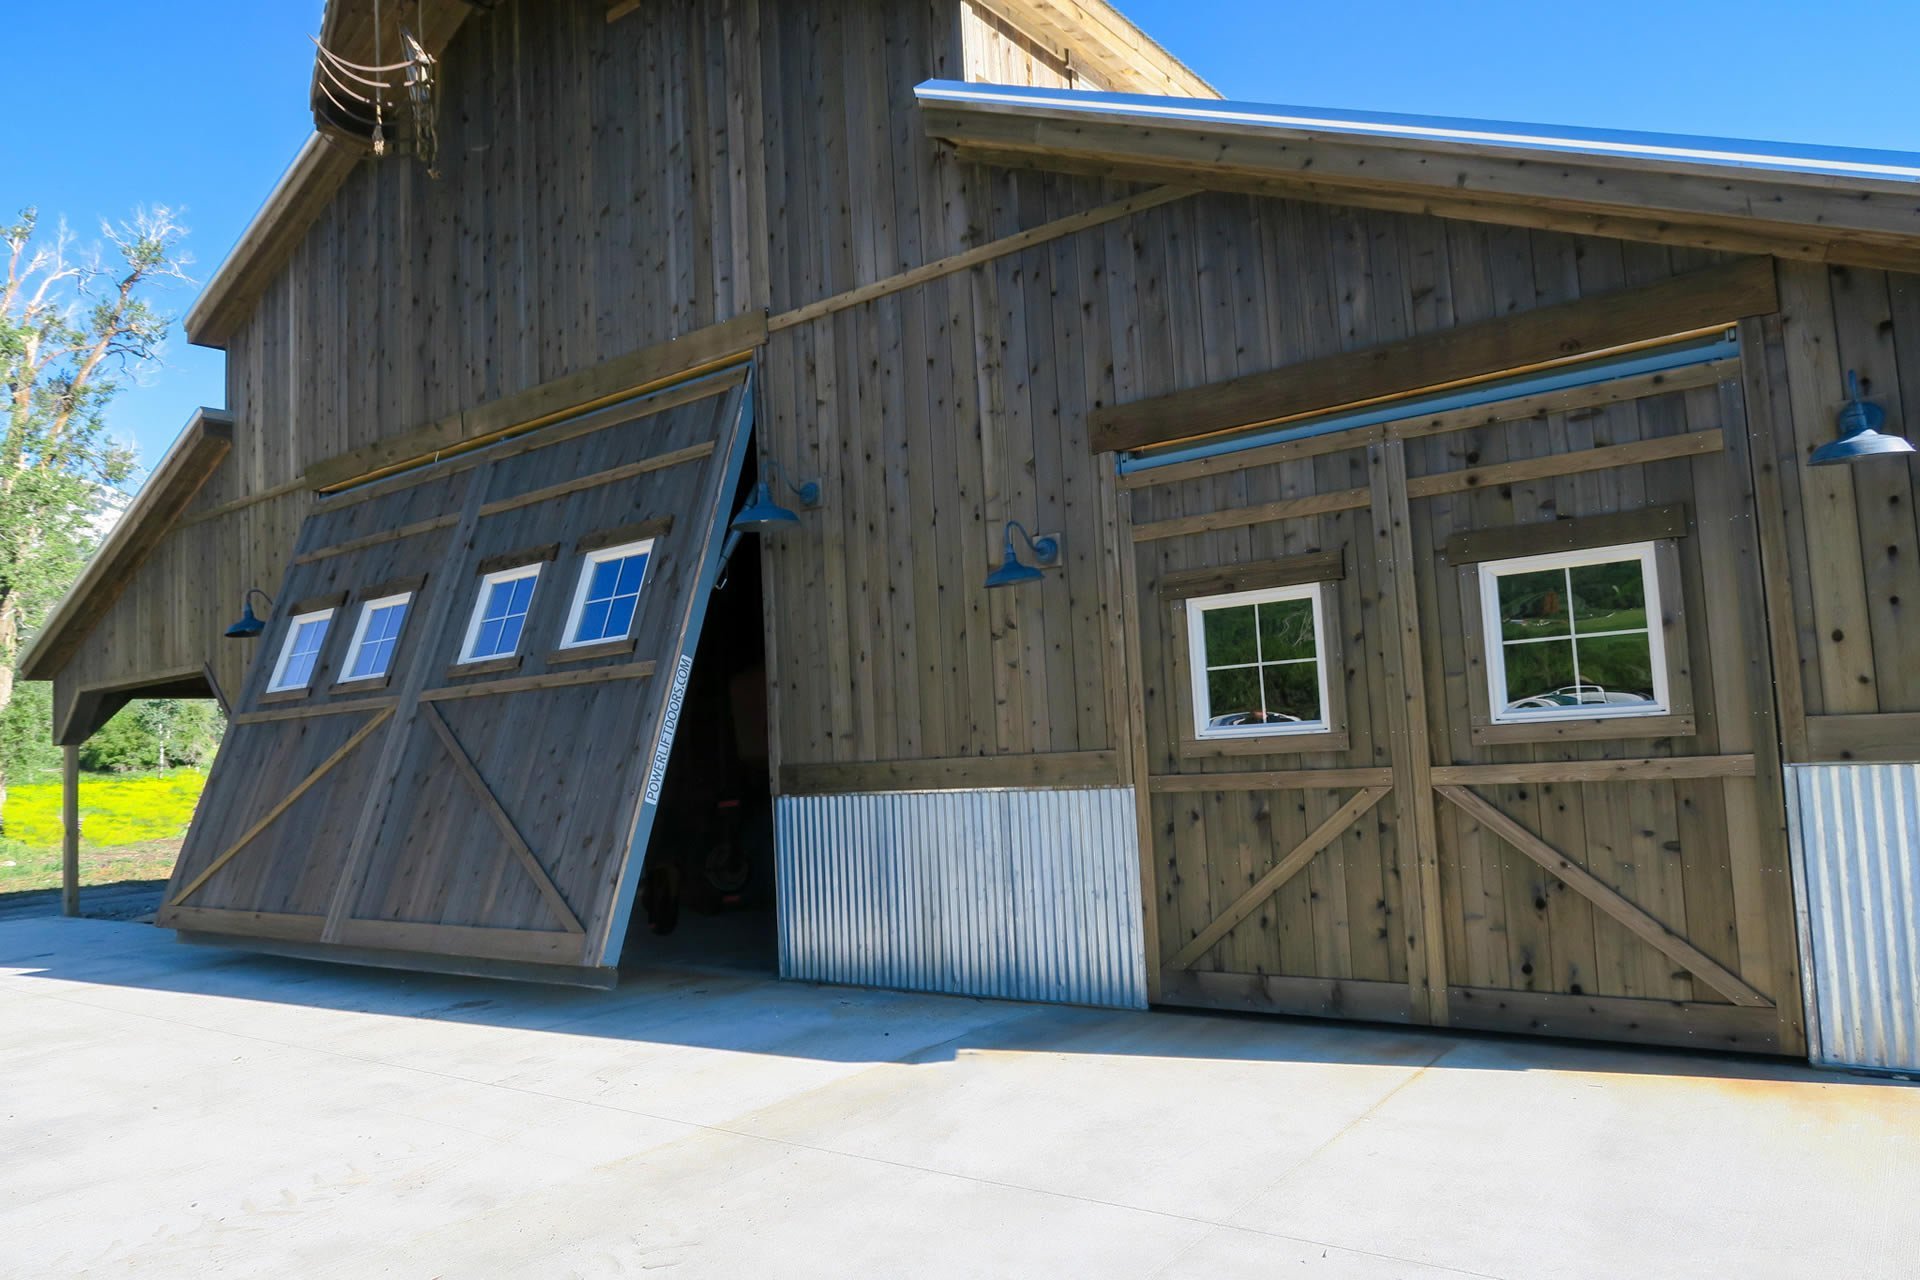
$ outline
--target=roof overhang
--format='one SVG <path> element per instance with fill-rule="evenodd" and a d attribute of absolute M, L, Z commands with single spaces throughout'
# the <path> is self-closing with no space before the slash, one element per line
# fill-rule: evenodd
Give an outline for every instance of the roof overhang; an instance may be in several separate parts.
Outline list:
<path fill-rule="evenodd" d="M 1920 155 L 1694 138 L 1146 96 L 930 81 L 916 89 L 928 133 L 956 145 L 963 158 L 987 164 L 1240 191 L 1724 250 L 1920 271 Z"/>
<path fill-rule="evenodd" d="M 318 41 L 335 56 L 362 67 L 392 66 L 404 61 L 403 31 L 412 34 L 429 54 L 437 57 L 466 18 L 477 8 L 491 7 L 480 0 L 414 0 L 413 4 L 388 0 L 327 0 Z M 353 119 L 345 106 L 328 93 L 317 59 L 309 87 L 310 105 L 318 132 L 363 155 L 371 146 L 371 129 L 366 123 Z"/>
<path fill-rule="evenodd" d="M 273 278 L 282 269 L 359 160 L 368 154 L 369 140 L 346 132 L 330 124 L 316 72 L 308 90 L 317 125 L 242 236 L 187 311 L 183 324 L 190 343 L 223 349 Z M 389 57 L 400 47 L 399 32 L 403 18 L 411 31 L 418 23 L 424 47 L 437 57 L 475 6 L 468 0 L 430 0 L 421 7 L 389 3 L 382 6 L 380 57 Z M 354 62 L 370 64 L 376 60 L 372 0 L 329 0 L 322 22 L 321 40 L 331 49 Z"/>
<path fill-rule="evenodd" d="M 133 576 L 199 492 L 232 446 L 233 419 L 225 411 L 203 408 L 197 411 L 63 598 L 20 657 L 19 673 L 28 680 L 50 680 L 69 662 L 89 632 L 109 611 Z"/>
<path fill-rule="evenodd" d="M 1219 92 L 1105 0 L 974 0 L 975 4 L 1031 36 L 1051 44 L 1072 65 L 1086 68 L 1098 81 L 1127 91 L 1217 100 Z"/>

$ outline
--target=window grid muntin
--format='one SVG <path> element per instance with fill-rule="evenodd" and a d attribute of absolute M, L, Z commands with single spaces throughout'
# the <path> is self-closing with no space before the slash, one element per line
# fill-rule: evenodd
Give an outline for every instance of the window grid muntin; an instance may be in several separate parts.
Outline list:
<path fill-rule="evenodd" d="M 411 609 L 412 592 L 368 600 L 362 605 L 344 669 L 337 682 L 343 684 L 383 678 L 390 673 L 400 636 Z M 368 670 L 366 660 L 370 654 L 379 657 L 378 665 Z M 393 619 L 389 629 L 387 619 Z"/>
<path fill-rule="evenodd" d="M 266 692 L 275 693 L 301 690 L 311 687 L 329 631 L 334 610 L 330 608 L 294 615 L 290 621 L 289 628 Z"/>
<path fill-rule="evenodd" d="M 520 651 L 542 567 L 541 563 L 534 563 L 483 575 L 459 659 L 462 664 L 512 657 Z M 494 628 L 494 638 L 484 652 L 480 646 L 481 638 L 490 626 Z M 496 599 L 504 600 L 504 605 L 496 612 L 493 606 Z M 511 644 L 505 644 L 509 623 L 512 627 Z"/>
<path fill-rule="evenodd" d="M 1307 584 L 1191 598 L 1186 603 L 1194 734 L 1201 739 L 1258 737 L 1323 732 L 1332 729 L 1326 654 L 1323 583 Z M 1266 669 L 1308 665 L 1315 667 L 1318 716 L 1311 721 L 1277 722 L 1215 727 L 1209 724 L 1213 714 L 1208 676 L 1217 671 L 1250 670 L 1260 673 L 1256 679 L 1262 715 L 1268 715 Z M 1305 601 L 1309 605 L 1313 636 L 1313 657 L 1266 660 L 1258 605 Z M 1210 612 L 1248 606 L 1254 607 L 1255 662 L 1249 663 L 1209 663 L 1204 616 Z"/>
<path fill-rule="evenodd" d="M 562 631 L 561 648 L 566 649 L 627 639 L 633 634 L 639 615 L 639 604 L 644 595 L 653 557 L 654 539 L 604 548 L 590 553 L 583 562 L 566 624 Z M 596 600 L 593 595 L 595 581 L 603 568 L 615 566 L 608 596 Z M 617 629 L 607 629 L 615 608 L 622 600 L 627 603 L 625 625 Z M 620 590 L 628 563 L 639 560 L 637 575 L 630 592 Z M 604 605 L 597 615 L 599 632 L 584 636 L 583 629 L 594 613 L 595 605 Z"/>
<path fill-rule="evenodd" d="M 1527 723 L 1598 718 L 1631 718 L 1671 714 L 1672 702 L 1661 617 L 1661 583 L 1655 542 L 1642 542 L 1486 562 L 1478 566 L 1490 717 L 1493 723 Z M 1560 708 L 1518 708 L 1510 706 L 1505 653 L 1509 648 L 1550 643 L 1568 645 L 1572 652 L 1575 697 L 1584 684 L 1579 663 L 1580 641 L 1622 637 L 1642 637 L 1647 641 L 1653 702 L 1630 704 L 1576 702 Z M 1581 630 L 1574 610 L 1572 572 L 1583 567 L 1636 561 L 1640 564 L 1645 625 L 1638 629 Z M 1559 569 L 1567 598 L 1567 634 L 1509 639 L 1503 635 L 1503 612 L 1498 589 L 1502 578 Z"/>

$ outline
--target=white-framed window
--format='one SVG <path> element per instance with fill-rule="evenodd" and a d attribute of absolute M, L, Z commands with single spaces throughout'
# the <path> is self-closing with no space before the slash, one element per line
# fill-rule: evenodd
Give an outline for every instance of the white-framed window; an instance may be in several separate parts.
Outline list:
<path fill-rule="evenodd" d="M 460 662 L 467 663 L 514 656 L 518 651 L 542 565 L 534 563 L 484 575 L 481 579 L 478 595 L 461 650 Z"/>
<path fill-rule="evenodd" d="M 1667 714 L 1671 708 L 1665 647 L 1659 621 L 1661 596 L 1654 542 L 1485 562 L 1478 567 L 1491 719 L 1497 723 Z"/>
<path fill-rule="evenodd" d="M 365 601 L 361 608 L 343 671 L 337 682 L 346 683 L 383 678 L 389 673 L 412 598 L 411 591 Z"/>
<path fill-rule="evenodd" d="M 651 555 L 652 539 L 593 551 L 584 560 L 560 647 L 570 648 L 627 638 L 631 634 Z"/>
<path fill-rule="evenodd" d="M 1311 583 L 1189 599 L 1185 602 L 1196 736 L 1202 739 L 1246 737 L 1328 731 L 1330 722 L 1322 584 Z"/>
<path fill-rule="evenodd" d="M 288 631 L 268 685 L 267 692 L 273 693 L 305 689 L 310 686 L 329 630 L 334 609 L 328 608 L 293 616 Z"/>

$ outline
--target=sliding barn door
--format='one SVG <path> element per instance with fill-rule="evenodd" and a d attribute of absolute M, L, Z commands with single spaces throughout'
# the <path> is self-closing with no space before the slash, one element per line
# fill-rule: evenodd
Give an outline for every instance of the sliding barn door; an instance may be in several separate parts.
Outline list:
<path fill-rule="evenodd" d="M 1766 635 L 1737 358 L 1135 473 L 1124 478 L 1136 570 L 1162 999 L 1177 1003 L 1794 1053 L 1802 1038 Z"/>
<path fill-rule="evenodd" d="M 159 916 L 162 925 L 214 934 L 449 958 L 594 968 L 616 962 L 749 431 L 747 374 L 740 370 L 551 427 L 321 502 L 305 525 Z"/>

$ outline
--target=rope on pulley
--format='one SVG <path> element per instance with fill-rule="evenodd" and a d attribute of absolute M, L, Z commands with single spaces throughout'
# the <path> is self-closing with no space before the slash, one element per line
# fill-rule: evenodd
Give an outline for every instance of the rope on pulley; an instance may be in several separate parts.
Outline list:
<path fill-rule="evenodd" d="M 335 115 L 365 131 L 375 157 L 386 155 L 390 131 L 398 139 L 399 129 L 389 125 L 389 116 L 406 117 L 412 152 L 422 162 L 431 177 L 438 178 L 437 95 L 436 61 L 411 29 L 402 23 L 399 33 L 405 55 L 401 62 L 384 63 L 384 26 L 381 0 L 373 0 L 374 45 L 372 65 L 356 63 L 327 48 L 318 38 L 312 39 L 317 51 L 315 84 Z M 424 27 L 424 0 L 419 0 L 416 17 Z"/>

